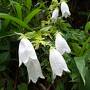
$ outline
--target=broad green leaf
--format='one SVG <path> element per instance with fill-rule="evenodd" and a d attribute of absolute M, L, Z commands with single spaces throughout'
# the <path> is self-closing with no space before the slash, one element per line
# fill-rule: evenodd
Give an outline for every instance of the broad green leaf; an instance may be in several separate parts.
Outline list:
<path fill-rule="evenodd" d="M 74 59 L 77 67 L 81 76 L 84 83 L 85 86 L 85 75 L 86 71 L 85 64 L 84 57 L 75 57 Z"/>
<path fill-rule="evenodd" d="M 14 22 L 25 28 L 30 29 L 30 27 L 23 21 L 19 19 L 8 14 L 2 13 L 0 13 L 0 18 L 12 20 Z"/>
<path fill-rule="evenodd" d="M 86 72 L 86 82 L 85 89 L 83 90 L 90 90 L 90 68 L 88 69 L 87 67 Z M 89 63 L 89 65 L 90 65 L 90 64 Z"/>
<path fill-rule="evenodd" d="M 32 5 L 32 0 L 26 0 L 25 4 L 28 9 L 30 10 Z"/>
<path fill-rule="evenodd" d="M 42 10 L 38 8 L 36 9 L 35 9 L 26 16 L 24 20 L 27 24 L 30 22 L 33 17 L 41 11 Z"/>
<path fill-rule="evenodd" d="M 28 86 L 24 83 L 23 83 L 18 86 L 18 90 L 28 90 Z"/>

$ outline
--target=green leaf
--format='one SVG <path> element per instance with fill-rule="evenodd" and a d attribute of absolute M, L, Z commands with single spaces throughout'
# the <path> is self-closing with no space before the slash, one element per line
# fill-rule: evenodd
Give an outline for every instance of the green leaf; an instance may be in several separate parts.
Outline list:
<path fill-rule="evenodd" d="M 12 80 L 8 80 L 7 86 L 7 90 L 13 90 L 13 84 Z"/>
<path fill-rule="evenodd" d="M 2 27 L 1 19 L 0 22 L 0 32 Z"/>
<path fill-rule="evenodd" d="M 79 56 L 81 48 L 77 43 L 72 43 L 71 46 L 72 44 L 72 49 L 75 53 L 78 57 Z"/>
<path fill-rule="evenodd" d="M 17 35 L 15 33 L 11 33 L 7 32 L 9 33 L 5 32 L 7 33 L 0 33 L 0 40 L 2 38 L 14 36 Z"/>
<path fill-rule="evenodd" d="M 9 44 L 8 40 L 4 39 L 0 39 L 0 52 L 3 51 L 8 51 L 10 47 L 10 42 Z"/>
<path fill-rule="evenodd" d="M 62 82 L 59 80 L 57 80 L 57 85 L 55 90 L 64 90 L 64 86 Z"/>
<path fill-rule="evenodd" d="M 32 5 L 32 0 L 26 0 L 25 4 L 28 9 L 30 10 Z"/>
<path fill-rule="evenodd" d="M 74 59 L 77 67 L 82 78 L 84 84 L 85 86 L 85 75 L 86 71 L 85 64 L 84 57 L 75 57 Z"/>
<path fill-rule="evenodd" d="M 13 4 L 17 12 L 17 14 L 18 18 L 22 20 L 22 6 L 20 5 L 21 4 L 14 1 L 11 1 L 11 4 Z"/>
<path fill-rule="evenodd" d="M 30 22 L 33 17 L 41 11 L 42 10 L 38 8 L 36 9 L 35 9 L 26 16 L 24 20 L 27 24 Z"/>
<path fill-rule="evenodd" d="M 49 30 L 52 26 L 46 26 L 48 27 L 41 28 L 40 31 L 45 32 Z"/>
<path fill-rule="evenodd" d="M 0 64 L 4 63 L 7 59 L 9 55 L 9 52 L 3 52 L 5 53 L 1 53 L 0 56 Z"/>
<path fill-rule="evenodd" d="M 4 71 L 6 69 L 6 65 L 9 57 L 9 52 L 3 52 L 5 53 L 1 53 L 0 56 L 0 71 Z"/>
<path fill-rule="evenodd" d="M 86 84 L 85 89 L 82 90 L 90 90 L 90 68 L 88 69 L 87 67 L 86 72 Z M 89 65 L 90 65 L 90 64 L 89 63 Z"/>
<path fill-rule="evenodd" d="M 8 14 L 2 13 L 0 13 L 0 18 L 12 20 L 14 22 L 18 24 L 24 28 L 30 29 L 30 27 L 23 21 L 19 19 Z"/>
<path fill-rule="evenodd" d="M 90 30 L 90 22 L 87 22 L 85 26 L 85 30 L 88 34 L 88 30 Z"/>
<path fill-rule="evenodd" d="M 9 19 L 5 19 L 3 24 L 2 27 L 3 25 L 3 30 L 5 30 L 9 24 L 10 22 L 10 20 Z"/>
<path fill-rule="evenodd" d="M 18 86 L 18 90 L 28 90 L 28 86 L 24 83 L 23 83 Z"/>

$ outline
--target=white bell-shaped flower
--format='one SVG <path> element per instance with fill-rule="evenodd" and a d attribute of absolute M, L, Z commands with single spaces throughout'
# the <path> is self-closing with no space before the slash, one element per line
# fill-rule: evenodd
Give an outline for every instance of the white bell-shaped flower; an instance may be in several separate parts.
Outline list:
<path fill-rule="evenodd" d="M 71 51 L 71 50 L 65 39 L 58 33 L 56 34 L 55 45 L 56 48 L 60 53 L 62 56 L 66 51 L 66 53 L 70 53 Z"/>
<path fill-rule="evenodd" d="M 56 49 L 52 48 L 51 50 L 50 48 L 50 53 L 49 58 L 51 67 L 53 74 L 53 79 L 57 78 L 56 77 L 56 74 L 58 76 L 62 76 L 63 72 L 63 71 L 70 72 L 65 61 L 63 57 Z"/>
<path fill-rule="evenodd" d="M 58 7 L 56 8 L 55 9 L 52 13 L 52 18 L 51 16 L 52 21 L 56 21 L 59 15 L 59 8 Z"/>
<path fill-rule="evenodd" d="M 66 2 L 62 1 L 64 2 L 61 2 L 61 7 L 62 17 L 65 17 L 66 18 L 71 15 L 70 10 L 69 12 L 69 8 Z"/>
<path fill-rule="evenodd" d="M 44 78 L 44 77 L 41 70 L 40 63 L 39 62 L 36 54 L 32 44 L 28 39 L 25 38 L 21 39 L 19 46 L 19 53 L 18 51 L 19 55 L 19 67 L 23 62 L 27 68 L 28 71 L 29 81 L 32 80 L 35 84 L 36 82 L 40 76 L 40 78 Z"/>
<path fill-rule="evenodd" d="M 27 68 L 29 79 L 29 83 L 31 79 L 34 83 L 36 83 L 39 77 L 44 79 L 44 77 L 42 73 L 39 61 L 37 59 L 33 59 L 29 58 L 28 62 L 26 63 L 25 64 Z"/>
<path fill-rule="evenodd" d="M 19 66 L 23 63 L 24 63 L 28 62 L 29 58 L 29 57 L 33 59 L 37 59 L 37 57 L 34 49 L 31 43 L 28 39 L 24 38 L 22 39 L 21 40 L 19 44 Z"/>

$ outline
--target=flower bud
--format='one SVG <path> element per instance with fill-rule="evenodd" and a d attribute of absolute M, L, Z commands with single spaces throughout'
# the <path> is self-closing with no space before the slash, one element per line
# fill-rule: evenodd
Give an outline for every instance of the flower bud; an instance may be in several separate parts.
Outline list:
<path fill-rule="evenodd" d="M 51 19 L 54 21 L 56 21 L 59 15 L 59 8 L 57 6 L 57 9 L 56 7 L 54 11 L 53 11 Z"/>

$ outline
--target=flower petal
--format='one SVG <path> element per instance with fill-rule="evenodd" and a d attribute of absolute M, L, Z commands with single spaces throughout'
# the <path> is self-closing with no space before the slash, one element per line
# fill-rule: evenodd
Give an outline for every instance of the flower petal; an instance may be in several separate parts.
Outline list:
<path fill-rule="evenodd" d="M 58 33 L 56 34 L 55 45 L 56 49 L 61 53 L 62 56 L 66 51 L 66 53 L 70 53 L 71 51 L 71 50 L 65 39 Z"/>
<path fill-rule="evenodd" d="M 70 72 L 64 59 L 62 55 L 55 49 L 50 49 L 50 53 L 49 57 L 50 63 L 52 69 L 53 75 L 53 79 L 55 79 L 56 75 L 61 76 L 62 76 L 63 72 L 63 71 Z"/>
<path fill-rule="evenodd" d="M 21 40 L 19 46 L 19 66 L 23 63 L 24 63 L 28 62 L 29 58 L 29 57 L 33 59 L 37 59 L 37 57 L 34 49 L 31 43 L 28 39 L 24 38 L 22 39 Z"/>
<path fill-rule="evenodd" d="M 29 83 L 31 79 L 32 81 L 32 82 L 36 83 L 39 77 L 44 79 L 44 77 L 42 73 L 39 61 L 37 59 L 33 59 L 29 58 L 28 62 L 26 63 L 25 64 L 27 68 L 29 79 Z"/>

